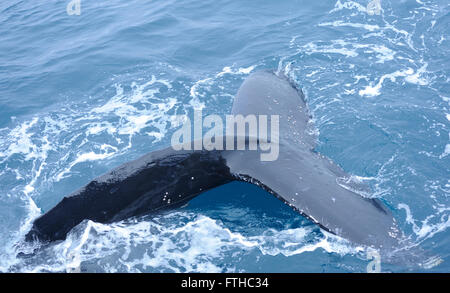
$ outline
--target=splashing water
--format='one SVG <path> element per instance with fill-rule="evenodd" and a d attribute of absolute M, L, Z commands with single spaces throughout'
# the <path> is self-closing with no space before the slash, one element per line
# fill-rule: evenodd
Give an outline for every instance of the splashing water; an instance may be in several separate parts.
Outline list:
<path fill-rule="evenodd" d="M 316 150 L 332 159 L 351 175 L 337 182 L 363 195 L 380 198 L 392 209 L 399 225 L 413 244 L 435 255 L 418 266 L 382 264 L 382 271 L 432 271 L 445 272 L 449 270 L 450 180 L 450 133 L 449 58 L 449 4 L 444 1 L 320 1 L 234 2 L 206 1 L 123 2 L 114 1 L 83 3 L 80 16 L 65 14 L 65 3 L 48 3 L 37 5 L 16 1 L 0 4 L 0 47 L 4 53 L 0 58 L 0 271 L 55 272 L 76 270 L 102 272 L 236 272 L 272 271 L 287 272 L 363 272 L 367 264 L 365 250 L 321 230 L 264 192 L 241 184 L 231 184 L 202 195 L 182 210 L 152 218 L 144 217 L 106 225 L 86 220 L 72 231 L 66 241 L 45 245 L 24 243 L 23 239 L 34 219 L 51 208 L 65 196 L 113 167 L 153 150 L 167 146 L 176 124 L 172 117 L 192 113 L 194 108 L 203 108 L 205 113 L 224 115 L 230 111 L 234 95 L 245 77 L 253 71 L 269 68 L 285 73 L 305 92 L 319 140 Z M 361 182 L 370 186 L 372 193 L 359 188 Z"/>

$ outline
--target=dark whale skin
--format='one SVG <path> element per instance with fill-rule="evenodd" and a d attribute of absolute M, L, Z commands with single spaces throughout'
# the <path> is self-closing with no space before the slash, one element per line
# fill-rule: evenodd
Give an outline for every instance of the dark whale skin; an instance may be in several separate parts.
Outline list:
<path fill-rule="evenodd" d="M 84 187 L 66 197 L 47 213 L 35 220 L 32 228 L 26 236 L 27 241 L 37 240 L 46 241 L 64 240 L 71 229 L 85 219 L 89 219 L 97 222 L 106 223 L 118 221 L 134 216 L 158 212 L 165 209 L 171 209 L 181 206 L 200 193 L 220 185 L 233 181 L 234 179 L 219 152 L 215 151 L 174 151 L 171 147 L 163 150 L 153 152 L 131 162 L 125 164 L 94 180 Z"/>

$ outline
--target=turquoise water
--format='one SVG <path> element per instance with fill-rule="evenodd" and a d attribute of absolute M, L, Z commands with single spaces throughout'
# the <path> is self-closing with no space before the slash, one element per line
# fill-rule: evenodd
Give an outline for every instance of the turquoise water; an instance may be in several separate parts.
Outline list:
<path fill-rule="evenodd" d="M 66 241 L 41 247 L 24 244 L 23 238 L 35 218 L 47 211 L 68 194 L 110 169 L 150 151 L 168 146 L 174 130 L 172 115 L 190 113 L 194 107 L 203 106 L 205 114 L 225 115 L 230 111 L 234 95 L 247 74 L 260 69 L 273 69 L 290 76 L 305 93 L 319 136 L 317 151 L 331 158 L 358 181 L 363 181 L 392 209 L 399 226 L 416 246 L 428 251 L 434 257 L 415 264 L 392 264 L 381 262 L 382 271 L 406 272 L 411 271 L 448 272 L 450 268 L 450 140 L 449 32 L 450 26 L 450 5 L 445 1 L 381 1 L 381 15 L 368 13 L 366 0 L 298 1 L 155 1 L 81 0 L 81 15 L 67 15 L 65 6 L 71 1 L 6 1 L 0 4 L 0 271 L 62 271 L 79 266 L 82 271 L 118 272 L 366 272 L 366 250 L 326 233 L 265 192 L 243 183 L 233 183 L 205 193 L 180 210 L 153 218 L 143 217 L 109 225 L 86 221 L 75 228 Z"/>

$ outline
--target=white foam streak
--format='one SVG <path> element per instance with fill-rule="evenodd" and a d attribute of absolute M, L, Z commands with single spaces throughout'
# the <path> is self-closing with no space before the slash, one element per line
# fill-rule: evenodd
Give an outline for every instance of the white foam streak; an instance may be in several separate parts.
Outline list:
<path fill-rule="evenodd" d="M 195 110 L 203 110 L 206 106 L 205 102 L 207 98 L 211 100 L 209 94 L 213 85 L 218 82 L 221 78 L 224 78 L 228 75 L 232 75 L 237 76 L 250 74 L 255 68 L 256 66 L 254 65 L 246 67 L 240 67 L 236 69 L 234 65 L 232 66 L 226 66 L 219 72 L 212 77 L 208 77 L 197 81 L 190 87 L 190 95 L 191 99 L 188 104 Z M 223 88 L 220 90 L 223 91 Z"/>
<path fill-rule="evenodd" d="M 333 9 L 329 12 L 332 13 L 345 9 L 349 9 L 350 10 L 354 9 L 360 12 L 366 13 L 367 11 L 366 7 L 354 1 L 347 1 L 343 3 L 339 0 L 338 0 L 335 5 L 334 9 Z"/>
<path fill-rule="evenodd" d="M 396 71 L 392 73 L 383 75 L 379 80 L 377 84 L 373 85 L 372 83 L 369 85 L 365 87 L 365 89 L 359 91 L 359 95 L 362 96 L 366 96 L 371 97 L 380 95 L 380 91 L 385 80 L 388 79 L 392 82 L 395 82 L 397 77 L 402 77 L 409 76 L 413 74 L 414 74 L 414 70 L 411 68 L 406 68 L 408 69 Z"/>
<path fill-rule="evenodd" d="M 225 75 L 225 74 L 240 75 L 247 75 L 252 72 L 255 68 L 255 67 L 253 64 L 252 66 L 246 67 L 241 67 L 237 69 L 233 69 L 232 67 L 227 66 L 222 69 L 222 71 L 217 74 L 216 77 L 221 77 Z"/>
<path fill-rule="evenodd" d="M 318 24 L 318 26 L 324 26 L 343 27 L 348 27 L 361 28 L 370 31 L 380 30 L 380 28 L 378 25 L 374 25 L 359 23 L 353 23 L 345 22 L 341 20 L 336 20 L 338 21 L 330 22 L 326 22 Z"/>
<path fill-rule="evenodd" d="M 439 211 L 437 215 L 431 215 L 427 217 L 422 221 L 422 225 L 420 227 L 417 225 L 409 206 L 404 203 L 400 203 L 402 204 L 398 204 L 398 209 L 403 209 L 406 213 L 406 222 L 411 225 L 414 232 L 418 237 L 419 240 L 423 240 L 428 239 L 432 237 L 436 234 L 444 231 L 450 227 L 450 216 L 447 215 L 447 220 L 441 221 L 435 224 L 430 224 L 430 220 L 434 219 L 438 214 L 443 212 L 447 210 Z M 445 215 L 442 217 L 445 219 Z"/>
<path fill-rule="evenodd" d="M 55 181 L 57 182 L 63 179 L 66 174 L 68 174 L 75 165 L 85 162 L 101 160 L 108 158 L 112 156 L 118 152 L 117 148 L 110 145 L 103 144 L 100 149 L 104 151 L 103 153 L 96 153 L 92 151 L 91 152 L 79 154 L 75 160 L 66 168 L 63 171 L 56 175 Z"/>

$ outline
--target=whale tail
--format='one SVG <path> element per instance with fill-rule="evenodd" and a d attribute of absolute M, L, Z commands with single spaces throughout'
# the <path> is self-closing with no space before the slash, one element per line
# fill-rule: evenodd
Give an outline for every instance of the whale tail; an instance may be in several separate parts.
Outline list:
<path fill-rule="evenodd" d="M 56 206 L 35 221 L 31 230 L 26 236 L 26 240 L 54 241 L 64 239 L 69 231 L 83 220 L 88 219 L 104 223 L 112 222 L 139 215 L 179 207 L 200 193 L 220 185 L 236 180 L 246 181 L 262 187 L 302 214 L 328 231 L 359 244 L 372 246 L 378 249 L 391 249 L 397 245 L 401 234 L 390 211 L 377 199 L 365 198 L 347 188 L 342 187 L 340 181 L 348 175 L 330 160 L 314 151 L 316 139 L 312 131 L 312 125 L 303 94 L 286 79 L 269 72 L 257 72 L 249 76 L 240 87 L 232 107 L 232 115 L 276 115 L 279 119 L 279 127 L 276 133 L 278 139 L 268 138 L 278 144 L 277 159 L 268 161 L 261 160 L 262 150 L 208 150 L 177 151 L 172 148 L 156 151 L 123 165 L 100 177 L 64 199 Z"/>

